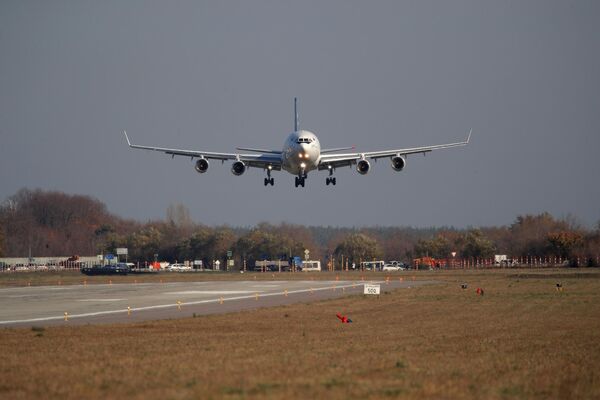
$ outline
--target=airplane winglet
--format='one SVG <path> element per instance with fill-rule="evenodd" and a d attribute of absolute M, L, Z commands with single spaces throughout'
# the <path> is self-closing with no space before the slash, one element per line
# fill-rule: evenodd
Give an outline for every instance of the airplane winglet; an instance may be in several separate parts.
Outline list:
<path fill-rule="evenodd" d="M 123 132 L 125 137 L 126 137 L 127 142 L 130 147 L 132 146 L 132 145 L 125 130 Z"/>
<path fill-rule="evenodd" d="M 472 132 L 472 128 L 471 128 L 468 135 L 467 139 L 465 143 L 468 144 L 470 140 Z"/>

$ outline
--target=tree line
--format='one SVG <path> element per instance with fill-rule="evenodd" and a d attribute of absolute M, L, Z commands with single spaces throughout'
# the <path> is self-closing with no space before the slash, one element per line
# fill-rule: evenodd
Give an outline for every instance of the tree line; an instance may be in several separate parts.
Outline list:
<path fill-rule="evenodd" d="M 457 258 L 489 258 L 496 254 L 506 254 L 512 257 L 558 257 L 571 260 L 578 259 L 585 265 L 596 265 L 600 254 L 600 223 L 593 229 L 586 228 L 570 217 L 557 219 L 548 213 L 533 215 L 519 215 L 510 226 L 459 229 L 448 227 L 435 228 L 387 227 L 380 226 L 359 228 L 261 223 L 253 227 L 209 226 L 193 221 L 187 208 L 180 204 L 169 205 L 164 219 L 141 222 L 123 218 L 110 213 L 102 202 L 89 196 L 65 194 L 61 192 L 23 189 L 4 201 L 0 207 L 0 257 L 23 257 L 31 254 L 35 257 L 105 254 L 113 251 L 118 247 L 128 247 L 130 260 L 139 262 L 154 261 L 156 254 L 161 261 L 202 260 L 208 266 L 215 260 L 225 260 L 227 251 L 232 251 L 237 266 L 244 261 L 251 265 L 257 260 L 285 260 L 292 256 L 303 256 L 305 248 L 310 250 L 310 258 L 325 261 L 335 259 L 337 264 L 343 259 L 351 263 L 375 259 L 409 261 L 419 257 L 450 258 L 453 252 Z"/>

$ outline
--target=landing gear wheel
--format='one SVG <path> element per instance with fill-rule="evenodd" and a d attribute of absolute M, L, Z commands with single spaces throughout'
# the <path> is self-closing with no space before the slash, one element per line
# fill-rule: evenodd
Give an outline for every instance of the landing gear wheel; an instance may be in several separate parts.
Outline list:
<path fill-rule="evenodd" d="M 326 180 L 326 185 L 332 184 L 330 185 L 336 185 L 336 178 L 334 177 L 327 177 Z"/>
<path fill-rule="evenodd" d="M 331 181 L 332 185 L 336 185 L 336 178 L 334 177 L 330 179 L 332 180 Z"/>
<path fill-rule="evenodd" d="M 298 187 L 299 185 L 299 178 L 297 177 L 295 177 L 295 187 Z"/>
<path fill-rule="evenodd" d="M 268 178 L 264 178 L 264 186 L 267 186 L 269 182 L 269 179 Z"/>
<path fill-rule="evenodd" d="M 273 186 L 274 186 L 274 178 L 270 178 L 269 181 L 270 185 Z"/>

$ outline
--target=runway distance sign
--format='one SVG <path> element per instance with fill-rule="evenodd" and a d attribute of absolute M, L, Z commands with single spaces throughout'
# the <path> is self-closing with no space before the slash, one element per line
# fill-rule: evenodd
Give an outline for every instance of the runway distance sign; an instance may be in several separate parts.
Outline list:
<path fill-rule="evenodd" d="M 378 284 L 364 284 L 364 294 L 367 295 L 380 295 L 380 285 Z"/>

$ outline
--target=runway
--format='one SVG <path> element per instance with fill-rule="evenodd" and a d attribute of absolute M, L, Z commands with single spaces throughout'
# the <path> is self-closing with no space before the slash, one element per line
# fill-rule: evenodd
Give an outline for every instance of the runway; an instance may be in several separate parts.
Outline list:
<path fill-rule="evenodd" d="M 367 282 L 353 281 L 224 281 L 132 284 L 52 286 L 9 288 L 0 289 L 0 327 L 67 325 L 109 323 L 120 323 L 151 320 L 179 318 L 218 313 L 223 313 L 302 302 L 309 302 L 363 293 L 364 283 L 380 283 L 382 293 L 387 290 L 413 287 L 434 282 L 428 281 L 371 281 Z"/>

